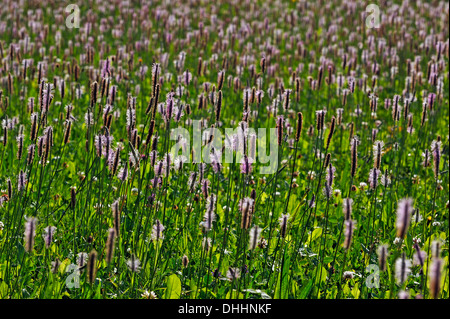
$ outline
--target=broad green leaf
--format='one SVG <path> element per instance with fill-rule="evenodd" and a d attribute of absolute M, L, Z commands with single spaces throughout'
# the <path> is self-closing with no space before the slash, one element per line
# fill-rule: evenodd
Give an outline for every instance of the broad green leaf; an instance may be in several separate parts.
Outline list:
<path fill-rule="evenodd" d="M 165 293 L 165 299 L 179 299 L 181 294 L 181 282 L 177 275 L 173 274 L 167 278 L 167 287 Z"/>

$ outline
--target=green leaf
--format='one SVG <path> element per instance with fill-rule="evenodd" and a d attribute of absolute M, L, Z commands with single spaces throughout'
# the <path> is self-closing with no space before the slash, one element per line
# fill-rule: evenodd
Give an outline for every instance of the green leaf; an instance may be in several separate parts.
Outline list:
<path fill-rule="evenodd" d="M 353 288 L 351 292 L 355 299 L 359 299 L 360 291 L 359 287 L 358 289 L 358 284 L 356 284 Z"/>
<path fill-rule="evenodd" d="M 8 286 L 3 280 L 0 284 L 0 299 L 6 299 L 8 290 Z"/>
<path fill-rule="evenodd" d="M 320 264 L 319 267 L 318 265 L 314 271 L 315 274 L 317 271 L 317 276 L 315 281 L 318 281 L 320 277 L 320 281 L 322 282 L 325 282 L 327 277 L 327 270 L 323 267 L 321 267 L 321 272 L 319 272 L 319 270 Z"/>
<path fill-rule="evenodd" d="M 177 275 L 173 274 L 167 278 L 167 287 L 165 293 L 165 299 L 179 299 L 181 294 L 181 282 Z"/>
<path fill-rule="evenodd" d="M 310 291 L 313 285 L 313 281 L 314 280 L 310 279 L 306 286 L 303 288 L 300 294 L 299 299 L 306 299 L 309 294 Z"/>
<path fill-rule="evenodd" d="M 260 197 L 261 204 L 263 204 L 268 197 L 268 195 L 264 192 L 263 192 Z"/>
<path fill-rule="evenodd" d="M 289 280 L 289 278 L 290 255 L 286 254 L 286 250 L 285 248 L 284 252 L 282 264 L 282 268 L 278 275 L 274 296 L 274 299 L 287 299 L 288 297 L 289 287 L 287 287 Z"/>
<path fill-rule="evenodd" d="M 309 237 L 310 237 L 309 240 L 310 243 L 314 241 L 321 236 L 322 232 L 322 228 L 316 228 Z"/>
<path fill-rule="evenodd" d="M 242 299 L 244 298 L 244 294 L 240 292 L 238 293 L 235 289 L 232 290 L 232 296 L 231 295 L 230 297 L 231 292 L 231 291 L 228 291 L 225 299 L 230 299 L 230 298 L 231 296 L 233 300 L 234 299 Z"/>

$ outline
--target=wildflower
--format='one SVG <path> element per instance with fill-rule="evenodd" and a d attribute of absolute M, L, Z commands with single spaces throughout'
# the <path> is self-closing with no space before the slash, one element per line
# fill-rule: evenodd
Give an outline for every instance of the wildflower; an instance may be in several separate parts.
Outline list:
<path fill-rule="evenodd" d="M 326 177 L 327 185 L 331 187 L 332 187 L 335 175 L 335 171 L 336 171 L 335 167 L 330 163 L 327 168 L 327 173 Z"/>
<path fill-rule="evenodd" d="M 413 200 L 409 198 L 407 198 L 399 201 L 397 211 L 397 219 L 396 223 L 397 231 L 397 237 L 403 239 L 407 232 L 411 219 L 411 215 L 413 208 Z"/>
<path fill-rule="evenodd" d="M 287 237 L 286 236 L 288 222 L 289 216 L 289 214 L 281 214 L 283 215 L 279 218 L 280 226 L 280 236 L 283 238 Z"/>
<path fill-rule="evenodd" d="M 87 264 L 88 257 L 89 258 L 88 254 L 84 252 L 81 252 L 77 254 L 76 262 L 80 270 L 81 269 Z"/>
<path fill-rule="evenodd" d="M 25 250 L 30 253 L 33 249 L 35 238 L 36 229 L 37 223 L 37 218 L 33 217 L 25 217 L 26 219 L 24 236 L 25 244 Z"/>
<path fill-rule="evenodd" d="M 161 241 L 164 239 L 164 235 L 161 233 L 163 232 L 165 228 L 159 220 L 157 219 L 152 229 L 152 233 L 151 237 L 153 241 Z"/>
<path fill-rule="evenodd" d="M 440 258 L 441 249 L 442 243 L 438 240 L 434 240 L 431 244 L 432 257 L 435 258 Z"/>
<path fill-rule="evenodd" d="M 290 107 L 290 101 L 291 101 L 290 97 L 292 90 L 290 89 L 286 89 L 283 94 L 282 96 L 283 100 L 283 108 L 285 111 L 289 109 Z"/>
<path fill-rule="evenodd" d="M 383 150 L 384 144 L 384 142 L 382 141 L 376 141 L 373 146 L 374 165 L 374 169 L 375 168 L 379 170 L 381 165 L 381 158 L 384 152 Z"/>
<path fill-rule="evenodd" d="M 159 162 L 158 160 L 154 166 L 154 172 L 156 177 L 158 177 L 162 174 L 164 165 L 163 161 L 159 160 Z"/>
<path fill-rule="evenodd" d="M 207 198 L 206 209 L 206 211 L 204 216 L 204 220 L 201 224 L 207 231 L 211 230 L 213 221 L 215 221 L 216 217 L 215 213 L 214 213 L 216 205 L 216 195 L 212 194 Z"/>
<path fill-rule="evenodd" d="M 440 289 L 441 285 L 441 279 L 442 273 L 443 263 L 442 259 L 438 258 L 435 258 L 431 264 L 429 272 L 430 280 L 430 290 L 431 296 L 436 300 L 439 296 Z"/>
<path fill-rule="evenodd" d="M 355 137 L 354 137 L 351 143 L 351 177 L 354 178 L 356 172 L 357 166 L 357 147 L 359 143 L 359 140 Z"/>
<path fill-rule="evenodd" d="M 283 135 L 284 117 L 282 116 L 278 116 L 276 124 L 277 132 L 277 137 L 278 145 L 280 146 L 282 143 Z"/>
<path fill-rule="evenodd" d="M 411 114 L 409 114 L 408 117 L 407 131 L 410 135 L 411 134 L 414 132 L 413 123 L 413 115 Z"/>
<path fill-rule="evenodd" d="M 308 171 L 307 176 L 308 179 L 313 180 L 315 179 L 316 173 L 315 171 Z"/>
<path fill-rule="evenodd" d="M 129 270 L 136 273 L 140 272 L 140 260 L 135 257 L 134 254 L 132 254 L 130 259 L 127 260 L 127 265 Z M 127 251 L 128 253 L 130 250 L 130 248 L 128 248 Z"/>
<path fill-rule="evenodd" d="M 93 284 L 96 278 L 97 269 L 97 265 L 96 264 L 98 255 L 96 251 L 94 250 L 93 249 L 89 255 L 87 265 L 87 274 L 88 282 L 91 284 Z"/>
<path fill-rule="evenodd" d="M 146 290 L 140 295 L 145 299 L 158 299 L 156 294 L 153 291 L 149 292 Z"/>
<path fill-rule="evenodd" d="M 427 255 L 426 252 L 422 251 L 417 243 L 414 243 L 414 248 L 416 251 L 416 252 L 413 256 L 413 264 L 416 265 L 420 265 L 422 268 L 424 264 L 424 260 L 425 260 Z"/>
<path fill-rule="evenodd" d="M 324 110 L 319 110 L 315 112 L 316 114 L 316 128 L 318 132 L 320 132 L 324 130 L 325 126 L 324 127 L 325 121 L 325 117 L 326 111 Z"/>
<path fill-rule="evenodd" d="M 303 114 L 300 112 L 298 112 L 297 115 L 297 125 L 295 137 L 295 141 L 298 142 L 300 137 L 303 125 Z"/>
<path fill-rule="evenodd" d="M 439 175 L 439 169 L 441 157 L 441 144 L 443 144 L 439 141 L 434 140 L 431 144 L 431 151 L 433 155 L 434 167 L 434 174 L 436 179 L 438 179 Z"/>
<path fill-rule="evenodd" d="M 353 199 L 349 198 L 344 198 L 343 201 L 343 207 L 344 217 L 346 221 L 349 220 L 350 220 L 352 211 Z"/>
<path fill-rule="evenodd" d="M 51 244 L 53 241 L 53 237 L 55 232 L 57 228 L 53 226 L 49 226 L 44 229 L 44 233 L 42 235 L 43 238 L 45 243 L 46 248 L 49 248 Z"/>
<path fill-rule="evenodd" d="M 256 248 L 257 247 L 260 240 L 261 230 L 262 229 L 255 225 L 256 226 L 252 227 L 249 234 L 250 234 L 249 239 L 249 249 L 251 250 Z"/>
<path fill-rule="evenodd" d="M 190 86 L 189 85 L 192 80 L 192 73 L 187 70 L 182 74 L 184 75 L 182 75 L 184 82 L 184 83 L 186 86 Z"/>
<path fill-rule="evenodd" d="M 343 246 L 347 251 L 350 247 L 353 236 L 355 226 L 355 222 L 350 219 L 345 221 L 345 238 Z"/>
<path fill-rule="evenodd" d="M 207 179 L 203 179 L 201 182 L 201 189 L 203 194 L 205 198 L 208 198 L 209 191 L 210 185 L 210 181 Z"/>
<path fill-rule="evenodd" d="M 411 261 L 406 259 L 406 255 L 407 254 L 403 253 L 401 258 L 398 258 L 395 263 L 395 276 L 398 284 L 402 285 L 405 282 L 411 271 Z"/>
<path fill-rule="evenodd" d="M 394 123 L 398 121 L 400 117 L 402 107 L 401 109 L 401 106 L 399 104 L 400 95 L 395 95 L 393 99 L 392 118 L 393 116 Z"/>
<path fill-rule="evenodd" d="M 181 155 L 182 156 L 177 156 L 174 160 L 174 167 L 177 171 L 181 171 L 183 167 L 184 163 L 186 163 L 188 160 L 185 156 Z"/>
<path fill-rule="evenodd" d="M 20 192 L 25 189 L 27 182 L 27 178 L 25 173 L 21 170 L 18 176 L 18 191 Z"/>
<path fill-rule="evenodd" d="M 334 116 L 333 116 L 331 120 L 331 123 L 329 132 L 327 137 L 326 146 L 326 150 L 328 150 L 332 137 L 334 133 L 336 122 L 336 120 Z"/>
<path fill-rule="evenodd" d="M 75 209 L 76 201 L 76 187 L 71 187 L 70 190 L 71 198 L 70 203 L 70 207 L 72 210 Z"/>
<path fill-rule="evenodd" d="M 197 176 L 198 178 L 198 173 L 195 171 L 191 173 L 188 179 L 188 187 L 189 191 L 191 191 L 198 185 L 198 181 Z"/>
<path fill-rule="evenodd" d="M 211 165 L 215 173 L 219 173 L 222 169 L 221 159 L 222 155 L 220 151 L 214 148 L 211 149 L 210 157 Z"/>
<path fill-rule="evenodd" d="M 252 209 L 254 201 L 252 198 L 246 197 L 245 198 L 240 200 L 239 203 L 239 209 L 241 212 L 241 228 L 246 229 L 250 226 L 252 215 Z"/>
<path fill-rule="evenodd" d="M 114 228 L 110 228 L 108 231 L 108 235 L 106 245 L 106 261 L 109 265 L 111 263 L 114 253 L 114 252 L 116 233 Z"/>
<path fill-rule="evenodd" d="M 244 113 L 248 113 L 249 107 L 249 103 L 250 99 L 251 91 L 250 89 L 246 88 L 243 93 L 243 111 Z"/>
<path fill-rule="evenodd" d="M 344 109 L 342 108 L 338 108 L 337 111 L 337 123 L 336 123 L 338 126 L 342 124 L 343 115 Z"/>
<path fill-rule="evenodd" d="M 169 176 L 170 168 L 171 170 L 172 157 L 173 157 L 171 153 L 166 153 L 162 161 L 163 165 L 162 170 L 163 176 L 165 177 Z"/>
<path fill-rule="evenodd" d="M 353 279 L 355 274 L 354 272 L 349 271 L 345 271 L 343 274 L 343 278 L 347 280 Z"/>
<path fill-rule="evenodd" d="M 243 155 L 245 156 L 241 159 L 241 163 L 240 168 L 242 174 L 246 174 L 247 175 L 252 172 L 252 160 L 247 157 L 247 155 Z"/>
<path fill-rule="evenodd" d="M 132 151 L 130 152 L 129 153 L 129 159 L 130 167 L 134 167 L 136 170 L 139 166 L 140 160 L 141 157 L 136 149 L 132 148 L 131 147 Z M 128 162 L 127 164 L 126 162 L 125 167 L 127 167 Z"/>
<path fill-rule="evenodd" d="M 111 208 L 113 215 L 113 223 L 115 232 L 115 236 L 119 236 L 120 230 L 120 216 L 119 203 L 119 199 L 118 199 L 112 203 Z"/>
<path fill-rule="evenodd" d="M 189 263 L 189 260 L 187 256 L 185 255 L 183 255 L 182 260 L 182 264 L 184 268 L 188 268 L 187 267 Z"/>
<path fill-rule="evenodd" d="M 116 151 L 110 153 L 109 162 L 109 168 L 111 172 L 111 175 L 114 176 L 117 171 L 119 163 L 120 158 L 120 154 L 121 148 L 119 145 L 116 150 Z"/>
<path fill-rule="evenodd" d="M 18 149 L 17 154 L 17 159 L 20 160 L 22 158 L 23 150 L 24 135 L 23 134 L 19 134 L 16 139 L 17 141 L 17 145 Z"/>
<path fill-rule="evenodd" d="M 65 124 L 64 139 L 64 144 L 67 144 L 69 142 L 72 126 L 72 121 L 70 120 L 66 120 Z"/>
<path fill-rule="evenodd" d="M 323 187 L 323 192 L 324 196 L 328 199 L 326 200 L 330 200 L 332 196 L 333 191 L 329 184 L 327 183 L 326 183 L 324 189 Z"/>
<path fill-rule="evenodd" d="M 124 181 L 126 181 L 128 177 L 128 172 L 127 165 L 128 167 L 128 162 L 125 162 L 125 166 L 121 168 L 120 169 L 118 173 L 118 176 L 119 180 Z"/>
<path fill-rule="evenodd" d="M 238 134 L 234 134 L 230 136 L 226 133 L 225 134 L 225 147 L 227 150 L 234 151 L 234 152 L 238 150 L 239 144 L 239 139 Z"/>
<path fill-rule="evenodd" d="M 235 268 L 229 267 L 228 272 L 227 270 L 227 275 L 228 280 L 232 281 L 237 279 L 240 278 L 240 270 L 239 268 Z"/>
<path fill-rule="evenodd" d="M 381 271 L 385 271 L 386 269 L 386 264 L 388 253 L 387 245 L 381 245 L 380 247 L 379 245 L 377 252 L 378 256 L 379 266 Z"/>
<path fill-rule="evenodd" d="M 381 172 L 379 169 L 374 168 L 370 170 L 369 177 L 369 184 L 371 189 L 376 189 L 378 184 L 378 179 Z"/>
<path fill-rule="evenodd" d="M 183 117 L 184 113 L 183 108 L 184 110 L 184 105 L 180 105 L 179 107 L 175 106 L 173 108 L 173 112 L 174 116 L 173 117 L 175 122 L 180 122 L 181 118 Z"/>
<path fill-rule="evenodd" d="M 166 122 L 169 122 L 172 117 L 174 109 L 174 104 L 173 95 L 169 94 L 167 99 L 166 102 L 165 117 L 166 118 L 164 118 Z"/>
<path fill-rule="evenodd" d="M 383 187 L 387 187 L 391 184 L 391 180 L 388 174 L 387 173 L 387 169 L 386 169 L 384 174 L 382 176 L 381 174 L 381 179 L 380 181 L 381 185 L 385 186 Z"/>

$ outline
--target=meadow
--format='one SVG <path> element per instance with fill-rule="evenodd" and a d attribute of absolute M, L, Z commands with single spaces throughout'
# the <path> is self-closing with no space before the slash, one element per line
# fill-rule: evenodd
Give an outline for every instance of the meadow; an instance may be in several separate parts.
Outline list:
<path fill-rule="evenodd" d="M 449 293 L 449 1 L 309 1 L 112 0 L 30 1 L 3 0 L 0 9 L 0 288 L 0 299 L 446 299 Z"/>

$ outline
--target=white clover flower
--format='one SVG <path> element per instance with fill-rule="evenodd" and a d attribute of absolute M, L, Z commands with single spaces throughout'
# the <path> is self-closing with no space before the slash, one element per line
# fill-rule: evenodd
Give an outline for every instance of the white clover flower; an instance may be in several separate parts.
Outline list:
<path fill-rule="evenodd" d="M 441 223 L 436 221 L 431 224 L 434 226 L 439 226 L 437 227 L 441 226 Z"/>
<path fill-rule="evenodd" d="M 141 298 L 142 297 L 146 299 L 157 299 L 157 296 L 153 291 L 149 292 L 146 290 L 141 294 Z"/>

